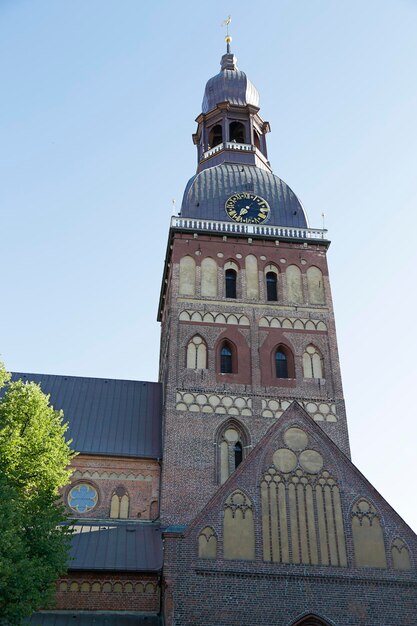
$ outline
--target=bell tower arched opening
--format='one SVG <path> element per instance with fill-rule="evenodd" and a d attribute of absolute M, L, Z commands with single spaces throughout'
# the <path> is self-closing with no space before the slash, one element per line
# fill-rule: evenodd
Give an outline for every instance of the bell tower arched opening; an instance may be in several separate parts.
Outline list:
<path fill-rule="evenodd" d="M 240 122 L 235 121 L 230 123 L 229 128 L 229 141 L 235 143 L 240 143 L 242 144 L 247 143 L 246 138 L 246 130 L 244 124 Z"/>

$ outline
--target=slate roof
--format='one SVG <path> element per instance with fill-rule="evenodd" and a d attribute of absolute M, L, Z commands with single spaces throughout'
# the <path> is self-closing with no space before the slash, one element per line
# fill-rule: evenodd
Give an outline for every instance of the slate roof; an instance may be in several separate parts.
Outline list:
<path fill-rule="evenodd" d="M 97 571 L 118 571 L 157 572 L 161 570 L 163 558 L 161 532 L 158 524 L 150 523 L 112 522 L 114 520 L 107 520 L 101 523 L 88 522 L 84 520 L 75 526 L 75 532 L 72 538 L 68 566 L 70 570 Z"/>
<path fill-rule="evenodd" d="M 148 615 L 99 612 L 59 611 L 53 612 L 41 612 L 33 614 L 31 618 L 27 623 L 31 626 L 129 626 L 133 625 L 138 626 L 160 626 L 161 622 L 157 615 Z"/>
<path fill-rule="evenodd" d="M 300 201 L 288 185 L 277 176 L 256 166 L 226 163 L 206 169 L 191 178 L 188 183 L 185 190 L 181 210 L 181 216 L 220 221 L 231 221 L 225 210 L 226 200 L 233 194 L 239 191 L 250 191 L 264 198 L 269 204 L 271 209 L 270 216 L 265 224 L 270 225 L 304 228 L 308 228 L 308 221 L 303 207 Z"/>
<path fill-rule="evenodd" d="M 63 409 L 65 421 L 69 422 L 68 437 L 73 440 L 72 447 L 78 452 L 90 454 L 114 455 L 149 458 L 161 458 L 161 416 L 162 388 L 160 383 L 138 381 L 105 379 L 41 374 L 13 373 L 12 380 L 20 379 L 39 383 L 43 391 L 50 395 L 50 401 L 55 409 Z"/>

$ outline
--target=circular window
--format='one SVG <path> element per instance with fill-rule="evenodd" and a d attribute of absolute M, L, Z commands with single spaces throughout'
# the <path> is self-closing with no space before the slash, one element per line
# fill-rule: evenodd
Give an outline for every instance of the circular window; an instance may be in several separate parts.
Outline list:
<path fill-rule="evenodd" d="M 86 483 L 79 483 L 71 489 L 68 495 L 68 505 L 74 510 L 80 513 L 84 513 L 91 510 L 96 506 L 98 499 L 98 494 L 95 488 Z"/>

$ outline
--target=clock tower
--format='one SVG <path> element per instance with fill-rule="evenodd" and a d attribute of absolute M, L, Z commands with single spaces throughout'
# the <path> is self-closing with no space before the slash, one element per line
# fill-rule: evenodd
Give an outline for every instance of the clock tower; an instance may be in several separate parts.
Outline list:
<path fill-rule="evenodd" d="M 162 326 L 160 377 L 165 389 L 161 517 L 164 523 L 186 524 L 197 514 L 293 402 L 297 402 L 346 455 L 350 455 L 326 255 L 329 244 L 324 230 L 310 227 L 302 204 L 291 188 L 272 171 L 267 152 L 267 136 L 271 127 L 260 115 L 258 91 L 238 65 L 228 46 L 228 52 L 221 58 L 221 71 L 207 82 L 193 140 L 197 150 L 197 171 L 186 186 L 180 214 L 172 218 L 166 258 L 159 313 Z"/>
<path fill-rule="evenodd" d="M 271 171 L 266 138 L 271 126 L 260 117 L 258 92 L 238 65 L 228 46 L 219 73 L 208 81 L 193 140 L 197 150 L 197 172 L 186 185 L 180 213 L 171 220 L 159 310 L 161 325 L 160 379 L 164 392 L 160 516 L 164 540 L 163 601 L 165 624 L 173 626 L 221 625 L 344 626 L 415 623 L 417 604 L 415 560 L 417 537 L 351 462 L 327 259 L 327 231 L 310 227 L 302 203 L 289 186 Z"/>

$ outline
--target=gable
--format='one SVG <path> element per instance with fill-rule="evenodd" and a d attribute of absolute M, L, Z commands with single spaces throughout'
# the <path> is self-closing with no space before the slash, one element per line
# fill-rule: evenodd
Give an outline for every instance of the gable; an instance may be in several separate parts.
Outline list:
<path fill-rule="evenodd" d="M 381 574 L 415 578 L 416 535 L 412 531 L 350 461 L 295 401 L 268 432 L 195 519 L 186 532 L 184 538 L 194 544 L 196 558 L 221 560 L 225 566 L 235 560 L 251 561 L 254 567 L 275 568 L 286 565 L 295 566 L 315 566 L 327 571 L 337 569 L 338 573 L 378 570 Z"/>

